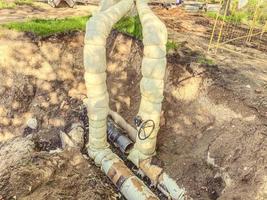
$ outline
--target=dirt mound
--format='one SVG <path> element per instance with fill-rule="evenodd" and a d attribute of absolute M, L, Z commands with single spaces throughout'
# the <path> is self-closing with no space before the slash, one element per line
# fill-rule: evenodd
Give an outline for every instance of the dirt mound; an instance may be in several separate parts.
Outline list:
<path fill-rule="evenodd" d="M 160 134 L 158 139 L 158 155 L 165 164 L 167 171 L 178 181 L 179 185 L 184 186 L 193 199 L 264 199 L 264 196 L 257 195 L 263 193 L 261 188 L 265 187 L 264 178 L 258 174 L 266 174 L 265 164 L 259 164 L 266 161 L 266 138 L 265 133 L 267 129 L 265 125 L 266 118 L 260 114 L 267 108 L 257 107 L 262 112 L 257 112 L 249 106 L 249 102 L 243 101 L 251 96 L 241 98 L 242 90 L 237 94 L 228 81 L 238 77 L 238 71 L 233 75 L 231 69 L 220 69 L 217 65 L 200 62 L 199 58 L 203 56 L 200 52 L 191 50 L 185 43 L 177 51 L 168 56 L 168 62 L 166 83 Z M 112 100 L 111 106 L 130 122 L 137 113 L 140 100 L 139 85 L 142 45 L 124 36 L 118 36 L 119 40 L 115 42 L 116 46 L 110 56 L 111 63 L 108 68 L 109 75 L 109 86 Z M 121 58 L 128 60 L 126 64 Z M 244 80 L 239 73 L 239 79 Z M 251 188 L 245 192 L 244 188 Z"/>
<path fill-rule="evenodd" d="M 165 168 L 172 177 L 176 179 L 179 185 L 184 187 L 192 199 L 253 199 L 262 200 L 266 198 L 266 185 L 267 171 L 266 134 L 267 130 L 265 113 L 266 105 L 256 103 L 252 108 L 249 100 L 252 93 L 247 93 L 240 81 L 243 75 L 238 71 L 205 62 L 199 60 L 204 57 L 199 51 L 191 50 L 185 41 L 179 49 L 168 55 L 168 61 L 165 92 L 160 132 L 158 138 L 158 155 L 165 164 Z M 90 195 L 94 199 L 111 199 L 114 191 L 99 180 L 106 180 L 93 165 L 87 165 L 88 161 L 81 157 L 81 168 L 71 164 L 74 152 L 65 152 L 52 154 L 47 152 L 61 147 L 57 136 L 60 130 L 67 131 L 73 122 L 84 121 L 85 116 L 82 107 L 82 101 L 85 97 L 86 93 L 83 76 L 83 33 L 78 33 L 31 42 L 30 38 L 12 33 L 5 36 L 0 41 L 1 49 L 5 54 L 0 65 L 1 92 L 0 105 L 1 114 L 0 127 L 2 145 L 0 151 L 3 151 L 4 146 L 12 144 L 15 140 L 9 139 L 23 133 L 34 138 L 35 145 L 41 143 L 41 148 L 32 151 L 21 158 L 24 162 L 7 168 L 8 175 L 0 176 L 0 180 L 15 180 L 5 184 L 0 194 L 5 198 L 16 195 L 28 199 L 59 199 L 84 199 Z M 108 70 L 108 77 L 107 82 L 110 95 L 110 105 L 112 109 L 119 112 L 130 124 L 137 113 L 140 100 L 139 81 L 141 77 L 140 70 L 143 46 L 140 41 L 113 31 L 107 42 Z M 28 129 L 25 125 L 28 119 L 34 117 L 39 122 L 36 130 Z M 253 94 L 253 99 L 266 99 L 266 90 Z M 99 184 L 100 191 L 95 189 L 94 184 Z"/>
<path fill-rule="evenodd" d="M 96 167 L 93 163 L 84 158 L 79 151 L 71 150 L 48 152 L 43 151 L 39 152 L 34 150 L 34 144 L 29 137 L 25 138 L 18 137 L 0 146 L 0 159 L 4 162 L 0 166 L 0 196 L 3 199 L 24 199 L 26 200 L 35 199 L 109 199 L 116 198 L 116 195 L 112 187 L 109 186 L 109 181 Z"/>

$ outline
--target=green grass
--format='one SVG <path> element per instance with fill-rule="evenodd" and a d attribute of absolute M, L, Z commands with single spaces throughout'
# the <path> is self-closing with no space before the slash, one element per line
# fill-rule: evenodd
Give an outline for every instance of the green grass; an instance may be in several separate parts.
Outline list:
<path fill-rule="evenodd" d="M 225 16 L 225 21 L 228 22 L 236 23 L 240 23 L 243 22 L 244 24 L 247 19 L 247 17 L 246 13 L 241 12 L 237 12 L 237 13 L 227 16 Z M 215 12 L 207 12 L 206 15 L 210 18 L 216 19 L 217 15 L 217 13 Z M 223 20 L 223 15 L 219 14 L 218 16 L 218 20 Z"/>
<path fill-rule="evenodd" d="M 13 2 L 7 2 L 4 0 L 0 0 L 0 9 L 12 9 L 16 7 L 18 5 L 31 5 L 33 4 L 33 0 L 16 0 Z"/>
<path fill-rule="evenodd" d="M 36 19 L 25 22 L 14 22 L 2 25 L 2 26 L 6 28 L 24 32 L 31 32 L 39 36 L 47 36 L 52 35 L 58 33 L 66 32 L 76 30 L 85 30 L 85 25 L 89 17 L 87 16 L 83 16 L 85 17 L 75 17 L 63 19 L 54 19 L 50 20 L 40 19 Z"/>
<path fill-rule="evenodd" d="M 168 39 L 166 46 L 167 52 L 169 52 L 171 50 L 177 50 L 178 49 L 180 45 L 177 43 L 173 41 L 169 40 Z"/>
<path fill-rule="evenodd" d="M 15 0 L 15 4 L 18 5 L 32 5 L 33 4 L 33 0 Z"/>
<path fill-rule="evenodd" d="M 201 64 L 202 65 L 214 65 L 214 61 L 205 57 L 204 55 L 200 55 L 197 57 L 197 61 L 196 62 Z"/>
<path fill-rule="evenodd" d="M 81 30 L 84 31 L 85 29 L 86 23 L 89 18 L 90 17 L 87 16 L 83 17 L 76 17 L 61 19 L 37 19 L 31 20 L 24 22 L 14 22 L 2 25 L 2 26 L 6 28 L 23 32 L 31 32 L 38 36 L 47 36 L 59 33 L 77 30 Z M 123 33 L 125 33 L 138 39 L 142 39 L 142 29 L 140 21 L 138 17 L 125 17 L 120 20 L 117 24 L 115 24 L 114 28 Z"/>
<path fill-rule="evenodd" d="M 122 18 L 119 22 L 115 24 L 114 28 L 121 32 L 129 35 L 138 39 L 142 39 L 142 28 L 140 20 L 138 16 L 133 16 L 135 17 L 126 17 Z"/>
<path fill-rule="evenodd" d="M 30 32 L 38 36 L 44 37 L 59 33 L 78 30 L 84 31 L 85 29 L 86 23 L 90 16 L 85 16 L 83 17 L 75 17 L 63 19 L 37 19 L 31 20 L 24 22 L 13 22 L 2 25 L 5 28 L 23 32 Z M 138 16 L 132 17 L 126 17 L 122 18 L 119 22 L 114 25 L 114 28 L 120 32 L 127 34 L 138 39 L 142 39 L 142 28 L 140 20 Z M 180 47 L 178 44 L 172 41 L 168 41 L 166 45 L 167 52 L 171 50 L 175 50 Z"/>
<path fill-rule="evenodd" d="M 16 7 L 16 4 L 14 3 L 5 2 L 4 0 L 0 0 L 0 9 L 8 9 Z"/>
<path fill-rule="evenodd" d="M 254 16 L 257 5 L 258 1 L 260 0 L 248 0 L 248 2 L 246 6 L 240 9 L 237 9 L 239 0 L 232 0 L 231 2 L 231 6 L 229 11 L 230 15 L 226 16 L 225 19 L 226 22 L 247 24 L 247 25 L 251 24 Z M 257 11 L 257 18 L 256 23 L 259 27 L 260 26 L 264 25 L 267 19 L 267 1 L 261 1 L 261 3 Z M 206 15 L 211 18 L 216 19 L 217 13 L 213 12 L 207 12 Z M 223 20 L 223 16 L 221 12 L 218 17 L 219 20 Z"/>

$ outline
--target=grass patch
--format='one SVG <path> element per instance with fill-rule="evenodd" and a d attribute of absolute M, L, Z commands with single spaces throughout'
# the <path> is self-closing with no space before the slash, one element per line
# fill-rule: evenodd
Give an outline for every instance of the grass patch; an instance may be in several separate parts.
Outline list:
<path fill-rule="evenodd" d="M 36 19 L 24 22 L 14 22 L 2 25 L 5 28 L 19 31 L 24 32 L 31 32 L 38 36 L 47 36 L 52 35 L 56 33 L 61 33 L 76 30 L 81 30 L 85 31 L 86 23 L 90 17 L 91 16 L 86 16 L 84 17 L 76 17 L 61 19 L 48 19 L 50 20 L 42 19 Z M 142 29 L 139 17 L 135 16 L 137 17 L 126 17 L 121 19 L 118 23 L 114 25 L 114 28 L 123 33 L 125 33 L 138 39 L 142 39 Z"/>
<path fill-rule="evenodd" d="M 225 21 L 228 22 L 240 24 L 240 23 L 244 24 L 249 25 L 252 23 L 256 8 L 257 10 L 257 16 L 256 25 L 260 27 L 264 25 L 267 19 L 267 1 L 261 1 L 257 9 L 257 5 L 259 2 L 259 0 L 248 0 L 248 2 L 246 6 L 240 9 L 238 9 L 238 1 L 240 0 L 231 0 L 231 5 L 229 11 L 229 15 L 225 16 Z M 211 18 L 216 19 L 217 13 L 215 12 L 207 12 L 206 15 Z M 222 16 L 222 11 L 218 16 L 218 20 L 223 20 L 223 14 Z"/>
<path fill-rule="evenodd" d="M 117 24 L 115 24 L 114 28 L 120 32 L 124 33 L 141 40 L 143 36 L 142 35 L 142 27 L 139 16 L 135 16 L 133 17 L 125 17 L 120 20 Z M 169 40 L 168 39 L 166 46 L 167 52 L 168 52 L 171 50 L 175 50 L 179 48 L 179 44 L 173 41 Z"/>
<path fill-rule="evenodd" d="M 32 5 L 33 4 L 33 0 L 15 0 L 15 4 L 18 5 Z"/>
<path fill-rule="evenodd" d="M 2 25 L 5 28 L 23 32 L 30 32 L 38 36 L 44 37 L 59 33 L 63 33 L 65 32 L 78 30 L 85 31 L 86 23 L 91 16 L 85 16 L 83 17 L 75 17 L 63 19 L 48 19 L 50 20 L 42 19 L 36 19 L 24 22 L 13 22 Z M 114 25 L 114 28 L 120 32 L 127 34 L 138 39 L 142 39 L 142 28 L 140 20 L 138 16 L 132 17 L 126 17 L 122 18 L 119 22 Z M 166 45 L 167 52 L 171 50 L 175 50 L 180 47 L 178 44 L 172 41 L 168 41 Z M 29 0 L 19 0 L 22 1 L 31 1 Z"/>
<path fill-rule="evenodd" d="M 50 20 L 40 19 L 36 19 L 25 22 L 14 22 L 2 25 L 2 26 L 6 28 L 24 32 L 31 32 L 39 36 L 43 36 L 43 37 L 59 33 L 76 30 L 85 30 L 85 25 L 89 17 L 87 16 L 83 16 L 85 17 L 75 17 L 63 19 L 54 19 Z"/>
<path fill-rule="evenodd" d="M 0 9 L 9 9 L 17 7 L 16 6 L 16 4 L 15 3 L 5 2 L 5 0 L 0 0 Z"/>
<path fill-rule="evenodd" d="M 204 55 L 200 55 L 197 57 L 197 61 L 196 62 L 201 64 L 202 65 L 214 65 L 214 61 L 205 57 Z"/>
<path fill-rule="evenodd" d="M 167 52 L 171 51 L 172 50 L 177 50 L 178 49 L 180 45 L 177 43 L 173 41 L 169 40 L 168 39 L 166 46 Z"/>
<path fill-rule="evenodd" d="M 114 28 L 121 32 L 129 35 L 138 39 L 142 39 L 142 28 L 141 23 L 138 15 L 133 17 L 126 17 L 122 18 L 119 22 L 114 25 Z"/>
<path fill-rule="evenodd" d="M 33 0 L 16 0 L 13 2 L 7 2 L 4 0 L 0 0 L 0 9 L 12 9 L 19 5 L 31 5 L 33 4 Z"/>
<path fill-rule="evenodd" d="M 247 17 L 248 17 L 246 13 L 240 12 L 235 12 L 237 13 L 227 16 L 225 16 L 225 20 L 226 22 L 237 23 L 245 23 L 246 20 L 247 22 Z M 207 17 L 211 18 L 216 19 L 217 15 L 217 13 L 215 12 L 208 12 L 206 13 Z M 221 14 L 218 15 L 218 20 L 223 20 L 223 15 Z"/>

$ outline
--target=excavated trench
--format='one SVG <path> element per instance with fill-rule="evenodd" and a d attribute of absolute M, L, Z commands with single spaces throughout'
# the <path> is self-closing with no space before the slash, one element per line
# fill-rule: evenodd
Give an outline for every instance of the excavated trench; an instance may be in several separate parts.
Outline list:
<path fill-rule="evenodd" d="M 76 122 L 82 123 L 86 131 L 88 126 L 86 113 L 82 102 L 86 93 L 83 76 L 84 71 L 82 62 L 83 40 L 84 33 L 77 32 L 65 35 L 54 36 L 34 42 L 27 36 L 9 31 L 0 41 L 4 46 L 4 62 L 0 62 L 0 93 L 1 129 L 0 140 L 0 199 L 123 199 L 113 187 L 111 183 L 93 163 L 90 159 L 76 151 L 57 151 L 61 146 L 59 135 L 60 131 L 68 132 L 72 124 Z M 157 156 L 171 177 L 175 179 L 179 185 L 185 188 L 188 196 L 194 199 L 252 199 L 263 200 L 266 196 L 266 180 L 267 174 L 266 167 L 266 119 L 261 113 L 265 113 L 261 103 L 257 108 L 260 112 L 250 107 L 241 95 L 236 93 L 231 86 L 231 79 L 244 78 L 238 72 L 212 64 L 198 61 L 204 56 L 200 52 L 190 49 L 185 41 L 177 50 L 169 51 L 163 111 L 161 118 L 161 129 L 158 137 Z M 113 31 L 107 42 L 108 70 L 107 84 L 110 96 L 110 107 L 122 115 L 129 123 L 133 124 L 133 119 L 137 112 L 140 100 L 139 83 L 141 76 L 140 70 L 143 46 L 141 42 L 125 35 Z M 39 126 L 34 130 L 26 127 L 27 119 L 36 118 Z M 256 94 L 265 98 L 265 91 Z M 126 163 L 132 169 L 131 163 Z"/>

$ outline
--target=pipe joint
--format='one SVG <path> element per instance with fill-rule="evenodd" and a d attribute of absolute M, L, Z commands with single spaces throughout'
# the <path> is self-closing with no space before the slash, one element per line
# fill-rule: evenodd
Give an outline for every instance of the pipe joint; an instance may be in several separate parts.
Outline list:
<path fill-rule="evenodd" d="M 96 165 L 100 166 L 103 171 L 116 186 L 122 193 L 126 198 L 128 200 L 159 200 L 146 186 L 145 184 L 132 173 L 118 156 L 112 152 L 109 148 L 98 150 L 92 149 L 89 146 L 88 150 L 88 153 L 90 157 L 94 159 Z"/>
<path fill-rule="evenodd" d="M 122 134 L 123 131 L 117 126 L 115 125 L 113 121 L 110 118 L 108 119 L 107 128 L 108 126 L 107 130 L 108 138 L 111 142 L 115 144 L 115 146 L 119 148 L 121 152 L 123 152 L 125 154 L 129 154 L 129 153 L 133 146 L 133 142 L 124 134 Z"/>
<path fill-rule="evenodd" d="M 158 166 L 157 164 L 153 164 L 153 158 L 149 158 L 140 162 L 140 168 L 144 173 L 161 192 L 166 196 L 172 199 L 177 200 L 182 200 L 184 199 L 185 191 L 184 189 L 179 187 L 175 181 L 171 178 L 164 172 L 162 167 Z"/>
<path fill-rule="evenodd" d="M 143 153 L 137 148 L 136 147 L 137 144 L 135 144 L 133 149 L 131 151 L 127 158 L 128 159 L 132 162 L 139 168 L 140 166 L 140 162 L 143 160 L 145 160 L 152 157 L 152 156 L 156 155 L 156 154 L 155 150 L 153 153 L 149 154 L 145 154 Z"/>

